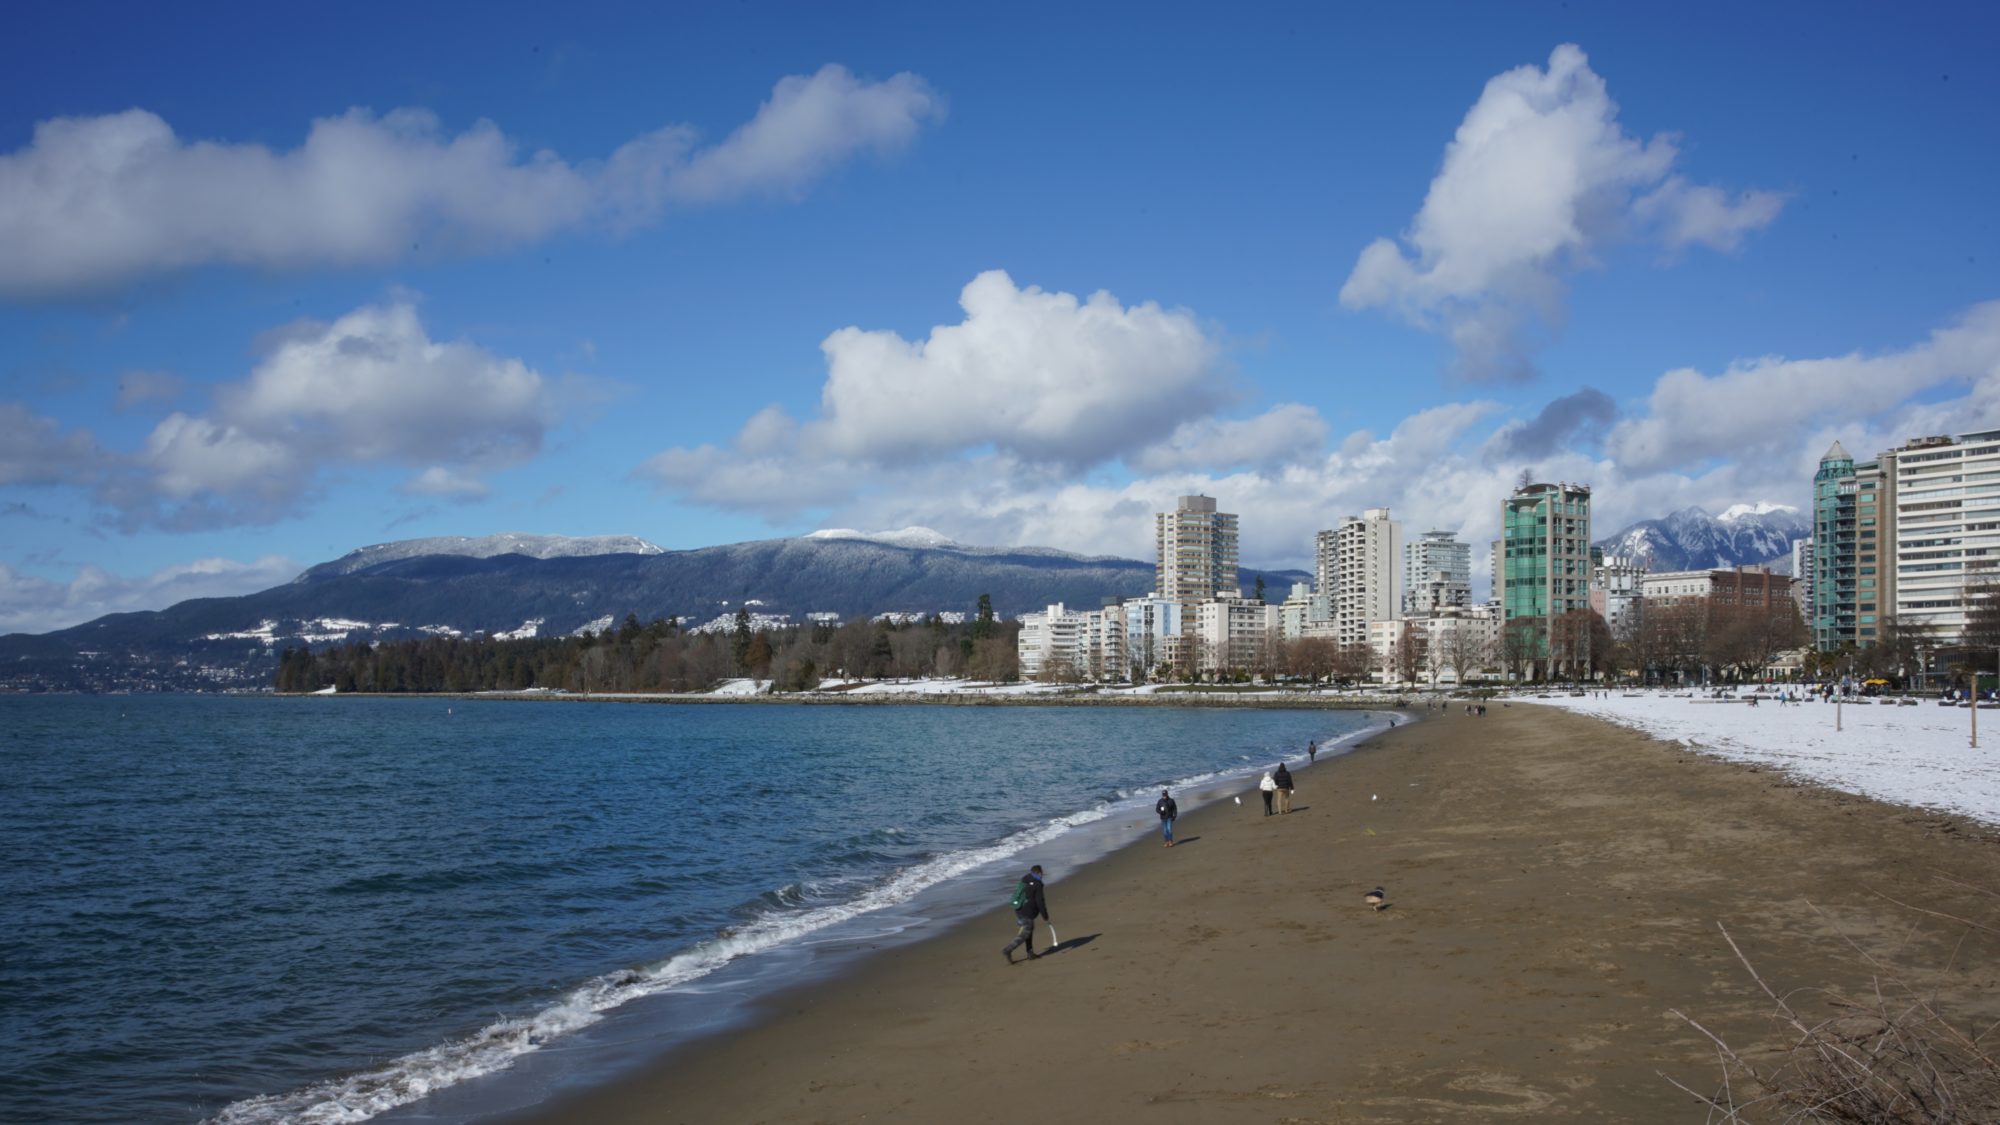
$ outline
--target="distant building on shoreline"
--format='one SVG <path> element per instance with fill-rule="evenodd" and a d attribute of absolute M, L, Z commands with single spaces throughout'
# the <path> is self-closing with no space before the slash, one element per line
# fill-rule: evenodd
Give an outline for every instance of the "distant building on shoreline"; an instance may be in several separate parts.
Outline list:
<path fill-rule="evenodd" d="M 1502 536 L 1496 561 L 1495 598 L 1502 606 L 1502 642 L 1506 666 L 1515 675 L 1529 668 L 1550 672 L 1560 669 L 1574 673 L 1590 664 L 1589 598 L 1592 562 L 1589 486 L 1564 483 L 1528 483 L 1502 502 Z"/>
<path fill-rule="evenodd" d="M 1880 454 L 1876 460 L 1857 463 L 1838 440 L 1823 455 L 1814 477 L 1814 522 L 1809 571 L 1797 571 L 1808 585 L 1809 622 L 1814 647 L 1823 652 L 1874 645 L 1891 635 L 1932 652 L 1964 645 L 1979 601 L 2000 577 L 2000 429 L 1919 438 Z"/>
<path fill-rule="evenodd" d="M 1401 618 L 1403 559 L 1402 528 L 1386 508 L 1368 508 L 1359 516 L 1346 517 L 1333 529 L 1320 531 L 1315 544 L 1320 593 L 1330 594 L 1338 644 L 1361 647 L 1370 643 L 1370 623 Z"/>
<path fill-rule="evenodd" d="M 1180 496 L 1175 511 L 1156 513 L 1156 580 L 1154 593 L 1189 607 L 1225 594 L 1238 594 L 1238 516 L 1218 511 L 1215 499 L 1204 495 Z"/>
<path fill-rule="evenodd" d="M 1470 606 L 1471 600 L 1470 546 L 1457 540 L 1451 532 L 1432 530 L 1424 533 L 1404 546 L 1402 612 L 1405 617 L 1427 616 L 1441 608 Z"/>

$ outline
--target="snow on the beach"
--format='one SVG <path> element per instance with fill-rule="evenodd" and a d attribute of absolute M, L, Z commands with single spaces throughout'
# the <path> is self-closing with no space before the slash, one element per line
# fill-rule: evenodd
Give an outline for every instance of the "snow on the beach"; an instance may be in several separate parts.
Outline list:
<path fill-rule="evenodd" d="M 1841 704 L 1837 731 L 1834 703 L 1783 705 L 1766 696 L 1754 707 L 1743 701 L 1656 694 L 1630 696 L 1612 692 L 1608 698 L 1559 696 L 1513 701 L 1555 705 L 1614 721 L 1664 739 L 1676 740 L 1731 760 L 1772 766 L 1803 780 L 1896 803 L 1952 812 L 2000 825 L 2000 710 L 1981 710 L 1981 748 L 1969 747 L 1970 708 L 1942 707 L 1931 697 L 1913 706 L 1895 706 L 1893 700 Z"/>

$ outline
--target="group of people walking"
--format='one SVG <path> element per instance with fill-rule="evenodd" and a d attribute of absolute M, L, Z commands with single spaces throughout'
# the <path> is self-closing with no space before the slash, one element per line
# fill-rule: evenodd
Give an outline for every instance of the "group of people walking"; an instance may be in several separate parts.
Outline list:
<path fill-rule="evenodd" d="M 1037 863 L 1018 882 L 1010 904 L 1014 912 L 1017 929 L 1015 938 L 1002 949 L 1008 964 L 1016 963 L 1015 949 L 1025 947 L 1026 959 L 1037 959 L 1042 955 L 1033 949 L 1034 930 L 1038 920 L 1049 921 L 1042 867 Z M 1290 813 L 1295 781 L 1285 764 L 1281 762 L 1262 776 L 1259 785 L 1266 816 Z M 1160 822 L 1163 847 L 1174 847 L 1174 824 L 1178 817 L 1178 806 L 1169 789 L 1163 788 L 1154 808 Z M 1317 744 L 1315 739 L 1308 746 L 1308 762 L 1316 762 Z"/>

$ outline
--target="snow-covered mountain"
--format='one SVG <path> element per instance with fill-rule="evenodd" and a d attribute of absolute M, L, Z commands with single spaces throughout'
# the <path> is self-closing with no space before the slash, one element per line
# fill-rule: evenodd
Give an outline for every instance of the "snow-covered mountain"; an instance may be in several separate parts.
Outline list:
<path fill-rule="evenodd" d="M 457 536 L 412 539 L 365 546 L 329 562 L 315 565 L 293 580 L 300 583 L 356 572 L 387 562 L 429 556 L 453 556 L 473 558 L 490 558 L 505 555 L 520 555 L 536 559 L 573 558 L 612 554 L 661 555 L 665 549 L 635 536 L 621 535 L 578 537 L 516 533 L 501 533 L 477 538 Z"/>
<path fill-rule="evenodd" d="M 760 622 L 836 621 L 890 614 L 906 620 L 936 613 L 970 614 L 983 594 L 1006 618 L 1059 601 L 1084 608 L 1143 593 L 1155 583 L 1153 562 L 1104 556 L 1089 557 L 1049 548 L 985 547 L 957 544 L 931 530 L 915 528 L 885 533 L 835 532 L 670 552 L 629 535 L 578 539 L 524 535 L 414 540 L 374 545 L 310 568 L 295 581 L 242 597 L 195 599 L 158 611 L 116 614 L 51 634 L 0 636 L 0 689 L 61 690 L 207 689 L 264 685 L 284 648 L 361 641 L 379 644 L 427 636 L 546 637 L 601 630 L 629 615 L 678 618 L 690 625 L 724 619 L 747 607 Z M 1302 572 L 1241 570 L 1238 578 L 1247 591 L 1261 578 L 1275 592 L 1310 577 Z"/>
<path fill-rule="evenodd" d="M 1792 543 L 1811 534 L 1811 517 L 1788 505 L 1766 503 L 1734 505 L 1717 517 L 1698 507 L 1689 507 L 1657 519 L 1638 522 L 1595 544 L 1608 556 L 1637 560 L 1654 572 L 1714 568 L 1773 563 L 1782 558 L 1788 567 Z"/>

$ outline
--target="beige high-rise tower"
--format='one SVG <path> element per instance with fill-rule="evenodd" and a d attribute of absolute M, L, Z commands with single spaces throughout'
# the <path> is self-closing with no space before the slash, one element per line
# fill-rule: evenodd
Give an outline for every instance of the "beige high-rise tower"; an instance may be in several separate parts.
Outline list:
<path fill-rule="evenodd" d="M 1217 511 L 1214 498 L 1197 495 L 1179 497 L 1175 511 L 1156 513 L 1156 589 L 1159 596 L 1191 606 L 1222 595 L 1238 596 L 1238 516 Z"/>

